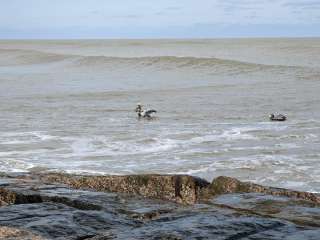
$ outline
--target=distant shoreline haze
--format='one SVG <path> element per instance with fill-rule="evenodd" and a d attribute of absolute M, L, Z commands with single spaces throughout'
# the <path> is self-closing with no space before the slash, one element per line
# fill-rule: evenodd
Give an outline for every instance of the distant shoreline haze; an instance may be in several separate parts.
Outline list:
<path fill-rule="evenodd" d="M 50 29 L 36 30 L 7 30 L 0 27 L 0 39 L 178 39 L 186 39 L 231 38 L 289 38 L 320 37 L 320 22 L 319 24 L 309 25 L 288 25 L 280 27 L 276 25 L 238 26 L 237 25 L 226 27 L 228 28 L 217 26 L 202 26 L 202 25 L 189 28 L 177 27 L 166 29 L 140 29 L 124 27 L 120 27 L 121 31 L 117 29 L 109 29 L 107 28 L 95 30 L 83 30 L 83 28 L 54 30 Z"/>

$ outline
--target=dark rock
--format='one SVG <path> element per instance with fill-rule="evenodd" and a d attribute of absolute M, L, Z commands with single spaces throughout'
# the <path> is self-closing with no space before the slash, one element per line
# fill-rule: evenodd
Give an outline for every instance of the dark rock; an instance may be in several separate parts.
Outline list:
<path fill-rule="evenodd" d="M 115 235 L 111 233 L 102 233 L 104 234 L 99 234 L 95 236 L 87 238 L 84 239 L 88 240 L 108 240 L 115 239 Z"/>
<path fill-rule="evenodd" d="M 320 232 L 320 209 L 316 194 L 303 193 L 289 190 L 265 187 L 249 183 L 244 183 L 232 178 L 222 177 L 217 178 L 210 184 L 203 180 L 187 176 L 148 175 L 136 176 L 75 176 L 62 174 L 20 175 L 12 177 L 3 175 L 0 184 L 0 198 L 2 205 L 0 209 L 0 225 L 27 232 L 43 239 L 72 240 L 90 239 L 94 240 L 117 239 L 268 239 L 318 239 Z"/>

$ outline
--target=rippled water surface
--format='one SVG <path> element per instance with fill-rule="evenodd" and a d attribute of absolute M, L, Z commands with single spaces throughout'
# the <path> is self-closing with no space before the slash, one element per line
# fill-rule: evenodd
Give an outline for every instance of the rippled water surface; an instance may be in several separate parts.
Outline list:
<path fill-rule="evenodd" d="M 28 41 L 0 41 L 0 171 L 53 170 L 100 174 L 161 173 L 186 173 L 204 177 L 209 180 L 219 175 L 227 175 L 268 185 L 320 192 L 320 39 L 240 39 L 234 40 L 144 40 Z M 134 111 L 137 102 L 158 110 L 157 118 L 152 120 L 138 120 Z M 268 122 L 268 115 L 273 112 L 280 112 L 288 115 L 288 122 Z"/>

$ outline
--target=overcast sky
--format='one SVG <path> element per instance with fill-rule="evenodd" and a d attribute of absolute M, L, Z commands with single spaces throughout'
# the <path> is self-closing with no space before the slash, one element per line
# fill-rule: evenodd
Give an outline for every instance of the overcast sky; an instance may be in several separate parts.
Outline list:
<path fill-rule="evenodd" d="M 31 0 L 0 0 L 0 38 L 165 38 L 238 37 L 307 36 L 320 36 L 320 0 L 156 0 Z"/>

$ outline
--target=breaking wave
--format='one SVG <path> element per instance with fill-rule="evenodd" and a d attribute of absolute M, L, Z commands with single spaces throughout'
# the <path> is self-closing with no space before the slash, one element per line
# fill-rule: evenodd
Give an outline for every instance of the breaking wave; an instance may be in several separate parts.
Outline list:
<path fill-rule="evenodd" d="M 133 67 L 152 67 L 163 70 L 164 69 L 188 69 L 186 68 L 195 69 L 209 69 L 213 70 L 217 69 L 228 70 L 257 71 L 268 70 L 297 69 L 297 66 L 269 65 L 245 62 L 233 60 L 209 57 L 176 56 L 158 56 L 136 57 L 124 57 L 102 56 L 87 56 L 67 54 L 61 54 L 45 52 L 33 50 L 7 49 L 0 49 L 0 66 L 22 65 L 43 64 L 58 62 L 65 62 L 65 67 L 86 68 L 97 68 L 101 67 L 106 68 L 113 68 L 121 66 L 126 67 L 130 66 Z"/>

